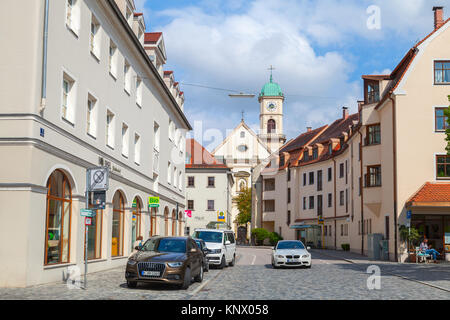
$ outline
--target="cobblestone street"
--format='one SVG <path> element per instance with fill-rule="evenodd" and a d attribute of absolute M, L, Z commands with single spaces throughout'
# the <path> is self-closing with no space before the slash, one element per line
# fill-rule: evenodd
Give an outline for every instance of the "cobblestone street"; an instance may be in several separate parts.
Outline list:
<path fill-rule="evenodd" d="M 211 269 L 205 276 L 202 283 L 193 283 L 186 292 L 167 285 L 141 285 L 134 289 L 127 288 L 124 278 L 124 268 L 118 268 L 101 273 L 89 274 L 88 279 L 88 289 L 69 289 L 65 283 L 48 284 L 28 288 L 0 289 L 0 299 L 26 299 L 115 300 L 154 300 L 159 299 L 182 300 L 192 299 L 196 300 L 217 299 L 255 300 L 262 299 L 272 300 L 345 299 L 408 299 L 450 299 L 450 266 L 422 266 L 360 260 L 353 263 L 344 259 L 351 258 L 335 251 L 312 251 L 313 265 L 311 269 L 272 269 L 270 262 L 271 249 L 251 248 L 240 247 L 238 251 L 238 260 L 236 266 L 223 269 Z M 373 264 L 381 267 L 381 290 L 368 290 L 366 281 L 370 275 L 366 273 L 367 267 Z M 405 276 L 415 277 L 417 281 L 427 280 L 429 284 L 438 286 L 449 290 L 446 291 L 417 282 L 404 279 L 391 273 L 401 273 L 402 269 Z M 418 279 L 421 274 L 423 279 Z"/>

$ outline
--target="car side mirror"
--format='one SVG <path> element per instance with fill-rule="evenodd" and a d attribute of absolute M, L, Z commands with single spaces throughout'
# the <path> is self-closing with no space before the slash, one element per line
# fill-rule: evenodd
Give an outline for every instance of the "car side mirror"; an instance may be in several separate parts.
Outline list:
<path fill-rule="evenodd" d="M 134 249 L 138 251 L 140 251 L 140 247 L 138 246 L 137 245 Z"/>
<path fill-rule="evenodd" d="M 307 250 L 311 250 L 311 246 L 310 248 L 308 245 Z"/>
<path fill-rule="evenodd" d="M 274 247 L 273 248 L 272 250 L 276 250 L 276 246 Z"/>
<path fill-rule="evenodd" d="M 225 244 L 226 245 L 230 245 L 232 243 L 230 241 L 226 241 Z"/>

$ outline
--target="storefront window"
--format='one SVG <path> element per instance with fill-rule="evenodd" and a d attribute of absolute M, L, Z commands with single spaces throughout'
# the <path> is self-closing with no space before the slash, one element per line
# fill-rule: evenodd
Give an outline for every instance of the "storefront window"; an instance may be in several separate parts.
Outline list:
<path fill-rule="evenodd" d="M 131 235 L 132 233 L 131 242 L 131 248 L 134 248 L 134 244 L 139 236 L 142 236 L 141 231 L 141 216 L 142 208 L 140 200 L 137 197 L 133 202 L 133 206 L 132 225 L 132 230 Z"/>
<path fill-rule="evenodd" d="M 71 187 L 67 178 L 63 172 L 57 169 L 50 177 L 47 184 L 48 190 L 47 198 L 46 227 L 46 242 L 45 265 L 64 263 L 69 263 L 70 243 L 70 231 L 72 199 L 71 196 Z"/>
<path fill-rule="evenodd" d="M 124 199 L 121 193 L 117 191 L 113 199 L 113 210 L 112 233 L 112 243 L 111 256 L 115 257 L 123 255 L 123 236 L 124 222 L 123 224 L 124 218 L 125 209 Z"/>
<path fill-rule="evenodd" d="M 88 228 L 88 260 L 99 259 L 101 258 L 102 230 L 102 220 L 103 210 L 96 210 L 96 215 L 92 219 L 92 224 Z"/>

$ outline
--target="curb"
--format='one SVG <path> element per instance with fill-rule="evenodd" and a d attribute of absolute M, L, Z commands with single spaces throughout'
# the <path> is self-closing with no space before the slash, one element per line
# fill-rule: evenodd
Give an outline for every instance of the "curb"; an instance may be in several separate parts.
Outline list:
<path fill-rule="evenodd" d="M 387 271 L 383 271 L 387 274 L 391 275 L 407 280 L 431 287 L 450 293 L 450 289 L 439 286 L 425 282 L 418 280 L 410 278 L 400 275 Z M 352 260 L 340 257 L 335 256 L 330 254 L 322 253 L 325 255 L 329 257 L 342 260 L 352 264 L 358 265 L 361 264 Z M 375 262 L 377 261 L 372 261 Z"/>

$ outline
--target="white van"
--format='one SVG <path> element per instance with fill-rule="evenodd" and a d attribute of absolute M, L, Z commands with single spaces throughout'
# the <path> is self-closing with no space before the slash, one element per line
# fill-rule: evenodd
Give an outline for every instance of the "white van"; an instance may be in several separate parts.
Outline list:
<path fill-rule="evenodd" d="M 236 245 L 234 233 L 230 230 L 202 229 L 195 229 L 193 234 L 193 238 L 200 239 L 204 240 L 209 252 L 207 255 L 208 264 L 213 265 L 217 265 L 221 268 L 227 266 L 234 266 L 236 257 Z"/>

